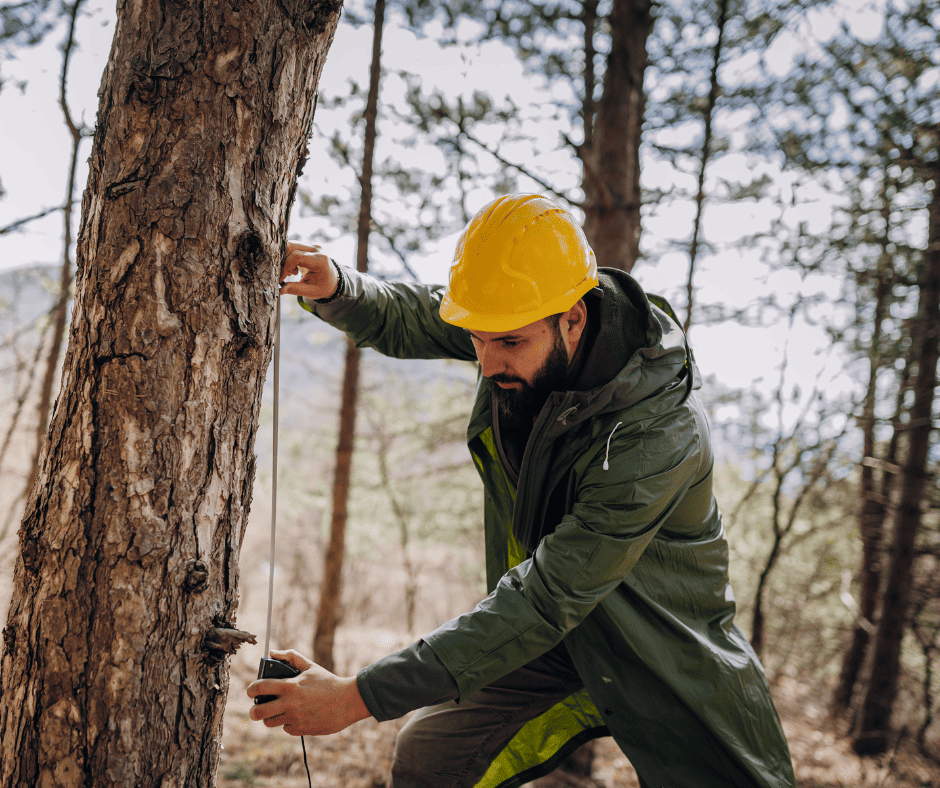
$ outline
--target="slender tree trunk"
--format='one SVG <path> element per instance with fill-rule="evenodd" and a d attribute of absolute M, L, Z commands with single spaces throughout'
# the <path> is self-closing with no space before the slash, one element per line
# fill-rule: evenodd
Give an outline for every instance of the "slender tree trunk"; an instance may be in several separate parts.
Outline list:
<path fill-rule="evenodd" d="M 404 507 L 396 495 L 389 468 L 389 458 L 392 446 L 393 438 L 386 430 L 387 425 L 373 425 L 373 434 L 377 439 L 378 445 L 376 454 L 379 480 L 387 495 L 391 512 L 397 522 L 399 531 L 399 541 L 402 551 L 402 560 L 405 573 L 404 594 L 404 607 L 407 630 L 412 637 L 415 632 L 415 618 L 418 587 L 418 574 L 410 554 L 411 534 L 410 530 L 411 512 Z"/>
<path fill-rule="evenodd" d="M 8 450 L 16 434 L 20 419 L 26 409 L 36 372 L 40 365 L 46 334 L 51 325 L 50 321 L 52 309 L 49 314 L 42 320 L 43 324 L 32 357 L 28 359 L 17 358 L 15 363 L 18 370 L 25 367 L 25 382 L 15 397 L 13 414 L 9 417 L 2 443 L 0 447 L 0 474 Z M 20 493 L 7 503 L 7 509 L 0 520 L 0 546 L 4 543 L 14 521 L 19 521 L 20 504 L 27 496 L 30 488 L 20 488 Z M 0 574 L 8 571 L 7 558 L 13 559 L 12 555 L 0 560 Z M 0 603 L 0 610 L 3 610 L 3 599 Z"/>
<path fill-rule="evenodd" d="M 329 540 L 325 554 L 316 625 L 313 642 L 313 660 L 328 670 L 335 671 L 334 647 L 335 635 L 341 616 L 342 571 L 345 557 L 345 533 L 348 516 L 348 501 L 350 489 L 360 371 L 361 352 L 347 337 L 344 364 L 338 439 L 335 455 L 335 468 L 332 489 L 331 519 Z"/>
<path fill-rule="evenodd" d="M 347 339 L 332 497 L 330 537 L 324 560 L 324 567 L 313 647 L 314 661 L 333 672 L 335 634 L 340 617 L 340 602 L 342 587 L 342 571 L 345 553 L 345 541 L 359 386 L 361 353 L 351 340 Z M 368 266 L 368 247 L 371 223 L 372 183 L 381 65 L 381 47 L 386 0 L 376 0 L 370 84 L 365 113 L 365 132 L 362 169 L 360 177 L 361 197 L 358 225 L 357 270 L 365 272 Z"/>
<path fill-rule="evenodd" d="M 769 577 L 780 556 L 784 530 L 780 524 L 782 516 L 781 505 L 782 489 L 785 477 L 778 473 L 773 500 L 773 544 L 758 579 L 755 595 L 752 617 L 752 632 L 750 640 L 752 647 L 757 655 L 762 656 L 765 638 L 765 616 L 763 606 L 764 592 L 767 587 Z M 775 455 L 774 460 L 775 467 L 778 460 Z"/>
<path fill-rule="evenodd" d="M 597 107 L 592 149 L 582 156 L 585 223 L 584 228 L 600 265 L 631 271 L 639 254 L 640 218 L 639 152 L 645 103 L 643 79 L 647 61 L 646 43 L 652 24 L 650 0 L 614 0 L 610 16 L 611 40 L 602 95 Z"/>
<path fill-rule="evenodd" d="M 881 549 L 886 511 L 886 500 L 875 488 L 874 470 L 875 438 L 875 407 L 877 395 L 877 383 L 882 364 L 881 339 L 888 298 L 893 285 L 893 262 L 888 247 L 891 207 L 888 194 L 886 177 L 883 197 L 882 214 L 885 223 L 881 254 L 879 259 L 874 297 L 873 327 L 869 354 L 870 370 L 860 425 L 863 433 L 863 460 L 860 465 L 858 527 L 862 542 L 859 612 L 848 650 L 844 654 L 838 682 L 833 698 L 833 708 L 837 711 L 848 710 L 864 661 L 874 624 L 881 574 Z"/>
<path fill-rule="evenodd" d="M 250 636 L 234 630 L 239 555 L 254 479 L 254 444 L 265 368 L 271 357 L 274 306 L 289 209 L 313 117 L 317 83 L 339 16 L 340 2 L 260 4 L 207 0 L 181 5 L 155 2 L 119 5 L 114 41 L 102 84 L 77 250 L 77 280 L 68 354 L 38 477 L 26 507 L 0 666 L 0 787 L 8 788 L 75 788 L 94 786 L 205 788 L 214 784 L 228 675 L 225 656 Z"/>
<path fill-rule="evenodd" d="M 729 0 L 720 0 L 718 9 L 719 13 L 717 24 L 717 38 L 713 52 L 713 60 L 708 98 L 704 112 L 704 129 L 696 196 L 696 211 L 689 254 L 690 260 L 687 284 L 687 308 L 683 329 L 687 334 L 691 326 L 694 300 L 693 280 L 697 259 L 705 197 L 704 185 L 706 168 L 711 156 L 712 126 L 719 90 L 718 76 L 728 11 Z"/>
<path fill-rule="evenodd" d="M 879 622 L 872 645 L 871 674 L 859 712 L 853 737 L 853 749 L 860 754 L 880 753 L 887 749 L 891 715 L 897 692 L 901 646 L 907 620 L 912 584 L 915 542 L 922 515 L 921 506 L 928 477 L 927 460 L 931 433 L 934 428 L 932 410 L 936 387 L 937 365 L 940 354 L 940 181 L 940 177 L 936 177 L 929 213 L 928 245 L 920 287 L 917 340 L 910 351 L 916 355 L 917 371 L 913 386 L 914 398 L 910 413 L 908 448 L 902 479 L 889 565 L 885 579 Z"/>
<path fill-rule="evenodd" d="M 594 43 L 598 12 L 599 0 L 583 0 L 581 18 L 584 28 L 584 68 L 583 73 L 584 93 L 582 97 L 582 107 L 581 112 L 584 138 L 579 155 L 588 156 L 592 154 L 594 145 L 594 126 L 595 104 L 594 94 L 596 84 L 595 63 L 596 49 Z"/>
<path fill-rule="evenodd" d="M 63 214 L 63 256 L 58 295 L 52 314 L 52 338 L 47 357 L 37 408 L 37 428 L 35 446 L 25 488 L 25 495 L 29 494 L 38 474 L 41 452 L 49 425 L 49 414 L 55 380 L 59 370 L 59 361 L 65 333 L 73 278 L 71 250 L 72 238 L 72 219 L 78 159 L 83 133 L 73 120 L 67 99 L 67 84 L 71 54 L 75 47 L 75 26 L 84 0 L 76 0 L 71 6 L 66 6 L 69 23 L 67 37 L 63 47 L 63 60 L 59 84 L 59 103 L 71 140 L 71 152 Z"/>

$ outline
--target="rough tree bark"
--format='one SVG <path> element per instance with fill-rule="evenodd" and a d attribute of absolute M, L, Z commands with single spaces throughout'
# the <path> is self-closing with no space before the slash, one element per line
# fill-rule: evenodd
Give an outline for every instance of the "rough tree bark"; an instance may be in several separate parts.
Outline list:
<path fill-rule="evenodd" d="M 928 478 L 927 463 L 931 432 L 934 428 L 932 413 L 937 381 L 937 365 L 940 358 L 940 184 L 935 171 L 933 195 L 929 211 L 928 243 L 921 280 L 916 338 L 911 351 L 915 355 L 917 371 L 913 386 L 914 397 L 910 412 L 908 449 L 903 470 L 888 568 L 884 578 L 878 627 L 871 645 L 870 678 L 857 716 L 852 748 L 859 754 L 883 753 L 888 747 L 891 715 L 897 692 L 902 641 L 908 622 L 908 612 L 911 594 L 916 535 L 921 522 L 924 493 Z"/>
<path fill-rule="evenodd" d="M 0 787 L 34 788 L 101 786 L 202 788 L 215 782 L 221 721 L 228 681 L 224 658 L 246 636 L 230 627 L 237 605 L 238 560 L 254 478 L 254 445 L 265 368 L 270 360 L 277 278 L 290 207 L 313 116 L 316 86 L 340 12 L 340 0 L 246 4 L 233 0 L 204 0 L 188 3 L 155 0 L 119 4 L 115 37 L 102 85 L 78 246 L 76 292 L 66 362 L 39 475 L 27 504 L 0 667 Z"/>
<path fill-rule="evenodd" d="M 340 618 L 340 601 L 342 589 L 342 571 L 345 553 L 345 539 L 360 376 L 361 352 L 350 339 L 346 339 L 346 346 L 336 458 L 332 494 L 330 538 L 324 560 L 324 567 L 313 647 L 314 661 L 333 672 L 335 634 Z M 368 249 L 371 221 L 373 163 L 381 70 L 381 48 L 386 0 L 376 0 L 374 14 L 374 29 L 370 83 L 364 117 L 365 123 L 362 170 L 360 176 L 361 197 L 357 233 L 357 271 L 366 272 L 368 267 Z"/>
<path fill-rule="evenodd" d="M 600 265 L 631 271 L 639 254 L 640 214 L 639 151 L 645 104 L 643 78 L 647 63 L 646 45 L 652 22 L 650 0 L 614 0 L 609 19 L 611 38 L 601 99 L 597 104 L 592 149 L 582 149 L 585 231 Z"/>

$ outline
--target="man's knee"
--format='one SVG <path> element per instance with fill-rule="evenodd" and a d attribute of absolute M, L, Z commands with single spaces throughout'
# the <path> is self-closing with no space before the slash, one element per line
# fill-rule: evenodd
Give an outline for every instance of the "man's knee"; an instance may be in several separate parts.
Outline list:
<path fill-rule="evenodd" d="M 447 748 L 442 745 L 439 735 L 435 735 L 434 724 L 428 717 L 427 710 L 422 710 L 408 721 L 399 733 L 396 741 L 391 770 L 391 788 L 455 788 L 461 784 L 454 776 L 446 773 Z"/>
<path fill-rule="evenodd" d="M 465 704 L 461 708 L 451 703 L 420 710 L 407 722 L 398 735 L 393 759 L 391 788 L 472 788 L 488 767 L 491 754 L 487 745 L 500 738 L 493 736 L 494 730 L 500 728 L 501 716 L 491 709 Z"/>

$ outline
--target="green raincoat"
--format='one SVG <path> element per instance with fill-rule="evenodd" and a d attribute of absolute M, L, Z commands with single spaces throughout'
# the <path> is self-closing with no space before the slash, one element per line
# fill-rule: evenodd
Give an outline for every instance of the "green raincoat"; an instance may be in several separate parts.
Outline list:
<path fill-rule="evenodd" d="M 794 778 L 787 746 L 759 660 L 734 622 L 735 604 L 728 577 L 728 549 L 712 489 L 712 456 L 706 419 L 694 391 L 701 382 L 683 334 L 665 302 L 645 295 L 632 278 L 618 270 L 601 269 L 601 327 L 587 364 L 595 378 L 585 390 L 553 393 L 536 420 L 516 479 L 512 478 L 495 435 L 487 380 L 481 376 L 466 438 L 484 486 L 486 560 L 489 596 L 474 609 L 423 638 L 466 697 L 564 641 L 585 689 L 524 726 L 491 766 L 477 788 L 512 788 L 549 769 L 585 740 L 610 734 L 652 788 L 794 788 Z M 346 332 L 357 343 L 393 357 L 476 359 L 466 332 L 442 321 L 438 313 L 443 287 L 384 283 L 345 269 L 345 294 L 327 306 L 305 301 L 305 307 Z M 645 324 L 646 344 L 628 357 L 618 357 L 620 316 L 625 306 L 637 311 Z"/>

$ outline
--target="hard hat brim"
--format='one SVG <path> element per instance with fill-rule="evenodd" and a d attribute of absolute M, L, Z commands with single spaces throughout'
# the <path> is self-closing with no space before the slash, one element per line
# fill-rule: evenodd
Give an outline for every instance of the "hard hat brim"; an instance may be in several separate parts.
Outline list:
<path fill-rule="evenodd" d="M 514 330 L 538 321 L 551 315 L 565 312 L 575 305 L 579 299 L 599 284 L 596 268 L 572 289 L 543 304 L 538 309 L 519 313 L 498 313 L 490 314 L 480 311 L 471 312 L 455 303 L 451 297 L 449 290 L 444 293 L 440 309 L 440 317 L 449 324 L 471 330 L 491 332 L 502 332 Z"/>

